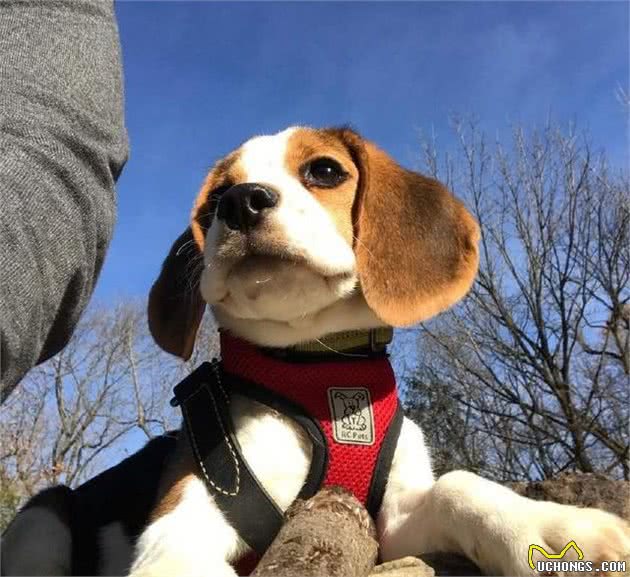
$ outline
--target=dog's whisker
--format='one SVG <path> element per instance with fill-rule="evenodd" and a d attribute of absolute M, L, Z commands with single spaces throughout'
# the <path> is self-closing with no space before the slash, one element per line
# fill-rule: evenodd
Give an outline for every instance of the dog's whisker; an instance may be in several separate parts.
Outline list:
<path fill-rule="evenodd" d="M 374 255 L 364 242 L 359 239 L 356 235 L 353 235 L 353 239 L 357 241 L 357 243 L 361 244 L 361 245 L 368 253 L 373 259 L 374 257 Z"/>
<path fill-rule="evenodd" d="M 195 292 L 199 286 L 201 276 L 201 272 L 204 268 L 203 255 L 198 255 L 189 261 L 184 272 L 185 275 L 185 279 L 189 292 Z"/>
<path fill-rule="evenodd" d="M 191 244 L 195 242 L 195 240 L 194 239 L 190 239 L 180 246 L 176 252 L 176 256 L 180 256 L 180 255 L 185 248 Z"/>
<path fill-rule="evenodd" d="M 324 343 L 319 338 L 313 339 L 329 351 L 341 356 L 349 357 L 362 358 L 367 358 L 368 355 L 359 353 L 348 353 L 336 350 Z"/>

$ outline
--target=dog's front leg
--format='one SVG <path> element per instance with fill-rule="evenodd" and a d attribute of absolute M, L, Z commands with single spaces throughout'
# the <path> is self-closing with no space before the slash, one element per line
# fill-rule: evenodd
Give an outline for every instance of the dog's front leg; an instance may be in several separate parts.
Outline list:
<path fill-rule="evenodd" d="M 529 575 L 538 573 L 529 566 L 529 545 L 537 545 L 552 554 L 560 554 L 572 540 L 580 547 L 586 561 L 591 561 L 595 570 L 602 561 L 619 561 L 630 553 L 630 528 L 622 519 L 598 509 L 573 507 L 550 502 L 536 501 L 520 496 L 506 487 L 464 471 L 455 471 L 442 476 L 424 495 L 418 495 L 414 505 L 384 532 L 383 555 L 388 558 L 433 551 L 461 553 L 476 563 L 486 575 Z M 562 560 L 576 560 L 575 551 L 570 550 Z M 547 561 L 536 551 L 534 561 Z M 408 505 L 412 504 L 414 498 L 409 498 Z"/>
<path fill-rule="evenodd" d="M 151 522 L 143 532 L 137 544 L 136 555 L 130 572 L 133 577 L 235 577 L 236 573 L 229 563 L 245 551 L 245 546 L 234 529 L 230 526 L 206 489 L 203 481 L 191 474 L 173 484 L 160 500 L 154 512 Z"/>
<path fill-rule="evenodd" d="M 535 544 L 554 554 L 560 554 L 570 541 L 575 541 L 584 554 L 584 560 L 594 562 L 595 569 L 600 562 L 623 559 L 630 551 L 630 528 L 622 519 L 601 510 L 568 506 L 550 502 L 536 501 L 520 496 L 506 487 L 464 471 L 453 471 L 432 482 L 429 477 L 430 469 L 424 476 L 419 472 L 426 464 L 424 447 L 413 442 L 414 437 L 421 440 L 421 431 L 406 421 L 400 438 L 378 521 L 381 555 L 385 560 L 435 551 L 459 553 L 474 561 L 486 575 L 530 575 L 536 572 L 531 569 L 528 558 L 529 546 Z M 575 559 L 572 549 L 564 559 Z M 537 552 L 535 560 L 543 559 Z"/>

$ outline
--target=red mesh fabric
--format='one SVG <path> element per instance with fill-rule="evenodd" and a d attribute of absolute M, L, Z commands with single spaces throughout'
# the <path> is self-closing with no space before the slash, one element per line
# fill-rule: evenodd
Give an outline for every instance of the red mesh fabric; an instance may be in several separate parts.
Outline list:
<path fill-rule="evenodd" d="M 384 437 L 395 414 L 398 402 L 393 371 L 387 358 L 348 360 L 337 362 L 293 363 L 267 356 L 255 347 L 222 331 L 221 336 L 221 351 L 225 371 L 256 383 L 302 406 L 320 425 L 325 434 L 329 450 L 329 460 L 324 485 L 339 485 L 351 491 L 362 503 L 366 502 L 375 465 Z M 329 387 L 363 387 L 370 391 L 374 421 L 374 441 L 372 445 L 343 444 L 334 440 L 328 396 Z"/>

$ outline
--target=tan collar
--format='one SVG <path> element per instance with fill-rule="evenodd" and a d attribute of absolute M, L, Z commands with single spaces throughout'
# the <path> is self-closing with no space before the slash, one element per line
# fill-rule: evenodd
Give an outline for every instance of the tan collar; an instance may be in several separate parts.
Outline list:
<path fill-rule="evenodd" d="M 333 353 L 337 352 L 346 353 L 357 350 L 367 350 L 373 352 L 382 352 L 392 340 L 393 336 L 393 329 L 390 327 L 383 327 L 379 328 L 366 330 L 356 330 L 346 331 L 330 334 L 316 340 L 288 347 L 287 351 L 298 353 Z"/>

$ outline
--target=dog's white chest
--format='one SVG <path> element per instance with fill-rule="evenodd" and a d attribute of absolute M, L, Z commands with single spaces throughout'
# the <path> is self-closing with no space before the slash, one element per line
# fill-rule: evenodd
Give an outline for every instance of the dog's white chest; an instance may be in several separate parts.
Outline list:
<path fill-rule="evenodd" d="M 242 450 L 243 455 L 253 472 L 265 489 L 281 509 L 285 510 L 297 496 L 306 478 L 312 456 L 312 446 L 305 432 L 296 422 L 261 403 L 236 395 L 232 399 L 230 410 L 237 438 Z"/>

